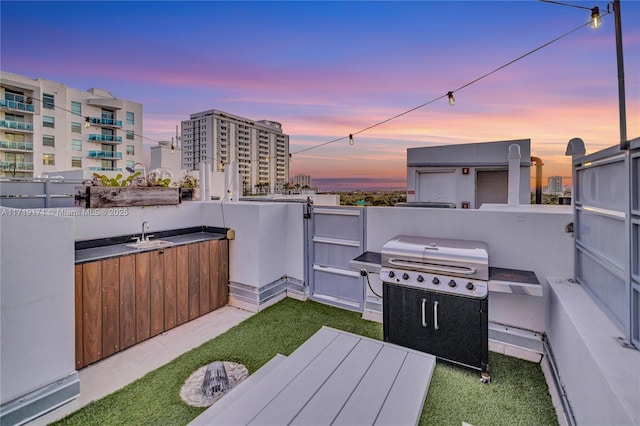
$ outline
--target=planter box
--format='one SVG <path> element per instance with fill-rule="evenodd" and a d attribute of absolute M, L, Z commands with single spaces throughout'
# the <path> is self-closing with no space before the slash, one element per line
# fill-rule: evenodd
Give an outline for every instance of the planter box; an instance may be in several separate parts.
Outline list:
<path fill-rule="evenodd" d="M 181 192 L 181 201 L 198 201 L 200 198 L 200 189 L 198 188 L 180 188 Z"/>
<path fill-rule="evenodd" d="M 75 188 L 75 206 L 79 207 L 92 208 L 124 207 L 135 206 L 172 205 L 178 205 L 181 201 L 180 192 L 180 188 L 164 187 L 119 187 L 97 186 L 84 186 Z"/>

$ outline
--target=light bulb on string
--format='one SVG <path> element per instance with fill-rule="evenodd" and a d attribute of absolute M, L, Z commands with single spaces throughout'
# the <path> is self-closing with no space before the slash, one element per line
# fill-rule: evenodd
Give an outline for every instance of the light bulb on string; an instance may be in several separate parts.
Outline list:
<path fill-rule="evenodd" d="M 600 16 L 599 7 L 595 6 L 595 7 L 591 9 L 591 28 L 595 29 L 599 28 L 601 24 L 601 20 Z"/>
<path fill-rule="evenodd" d="M 450 91 L 447 93 L 448 101 L 450 106 L 454 106 L 456 102 L 452 91 Z"/>
<path fill-rule="evenodd" d="M 349 143 L 352 147 L 354 145 L 354 141 L 353 136 L 352 134 L 349 134 Z"/>

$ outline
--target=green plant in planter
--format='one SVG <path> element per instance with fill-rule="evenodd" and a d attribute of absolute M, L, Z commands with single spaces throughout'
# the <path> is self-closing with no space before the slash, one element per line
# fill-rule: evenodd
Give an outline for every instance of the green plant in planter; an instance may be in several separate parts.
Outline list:
<path fill-rule="evenodd" d="M 141 172 L 136 172 L 126 177 L 128 178 L 123 178 L 123 174 L 119 174 L 114 178 L 110 178 L 105 175 L 101 175 L 95 172 L 91 181 L 92 186 L 104 186 L 119 187 L 132 186 L 134 179 L 141 175 Z"/>
<path fill-rule="evenodd" d="M 154 173 L 150 173 L 145 179 L 137 179 L 135 183 L 139 186 L 152 187 L 169 187 L 170 183 L 171 183 L 171 179 L 167 178 L 161 179 L 158 174 Z"/>
<path fill-rule="evenodd" d="M 199 186 L 199 179 L 189 174 L 185 174 L 185 176 L 178 182 L 174 184 L 175 186 L 183 188 L 198 188 Z"/>

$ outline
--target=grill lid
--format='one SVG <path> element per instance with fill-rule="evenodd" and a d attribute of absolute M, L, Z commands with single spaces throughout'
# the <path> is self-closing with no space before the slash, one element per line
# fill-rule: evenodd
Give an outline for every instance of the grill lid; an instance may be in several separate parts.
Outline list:
<path fill-rule="evenodd" d="M 397 235 L 382 246 L 382 267 L 430 272 L 441 274 L 466 277 L 484 280 L 488 280 L 488 244 L 478 241 L 447 239 L 417 236 Z"/>

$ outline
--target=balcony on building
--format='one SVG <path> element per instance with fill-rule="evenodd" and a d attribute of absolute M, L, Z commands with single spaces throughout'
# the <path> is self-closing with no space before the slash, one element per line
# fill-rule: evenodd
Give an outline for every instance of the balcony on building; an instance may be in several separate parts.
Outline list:
<path fill-rule="evenodd" d="M 103 127 L 116 128 L 121 128 L 122 126 L 122 121 L 113 119 L 96 117 L 89 117 L 89 123 L 92 125 Z"/>
<path fill-rule="evenodd" d="M 33 133 L 33 124 L 31 123 L 20 122 L 11 120 L 0 120 L 0 128 L 4 128 L 20 132 L 24 132 Z"/>
<path fill-rule="evenodd" d="M 6 110 L 32 113 L 36 112 L 33 104 L 21 101 L 16 100 L 0 99 L 0 108 Z"/>
<path fill-rule="evenodd" d="M 90 142 L 109 143 L 122 143 L 122 137 L 120 136 L 110 135 L 94 134 L 90 134 L 88 139 Z"/>
<path fill-rule="evenodd" d="M 33 143 L 25 142 L 16 142 L 4 141 L 0 141 L 0 149 L 12 151 L 33 151 Z"/>
<path fill-rule="evenodd" d="M 33 162 L 16 161 L 2 161 L 0 164 L 0 169 L 9 170 L 9 171 L 13 170 L 18 171 L 33 171 Z"/>
<path fill-rule="evenodd" d="M 97 150 L 93 150 L 88 152 L 87 156 L 90 158 L 109 159 L 122 159 L 122 152 L 106 151 Z"/>
<path fill-rule="evenodd" d="M 122 171 L 122 168 L 114 167 L 102 167 L 95 166 L 87 168 L 91 171 L 115 171 L 119 172 Z"/>

